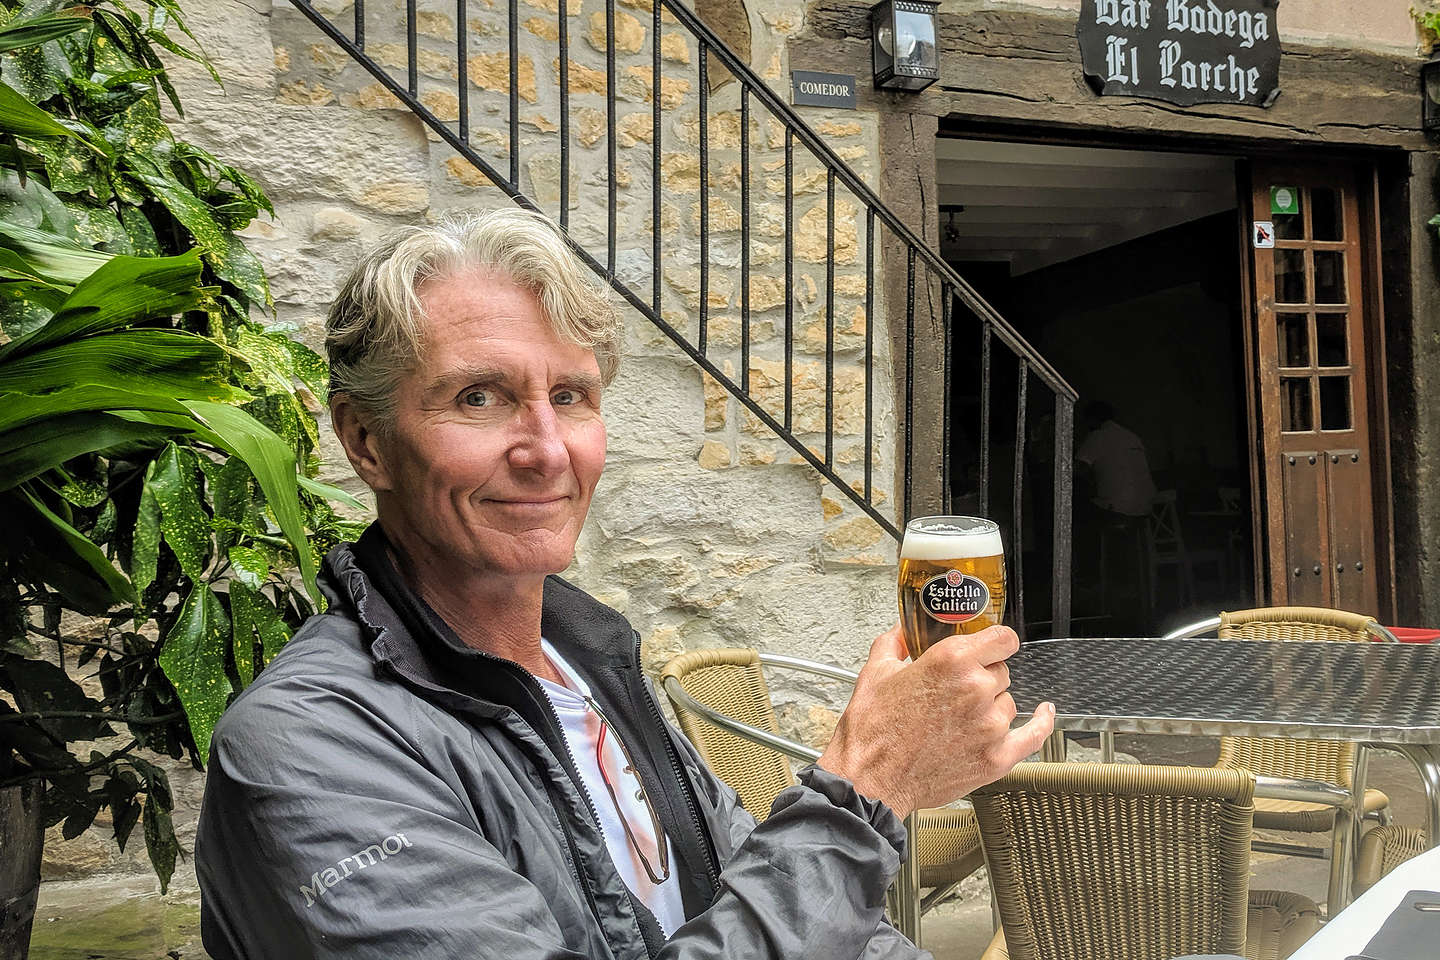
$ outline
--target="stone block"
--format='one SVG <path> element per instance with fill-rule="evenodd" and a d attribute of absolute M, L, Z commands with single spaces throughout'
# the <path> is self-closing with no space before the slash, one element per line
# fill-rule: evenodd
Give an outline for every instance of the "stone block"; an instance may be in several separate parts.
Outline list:
<path fill-rule="evenodd" d="M 702 380 L 704 403 L 704 429 L 708 432 L 722 430 L 726 423 L 730 394 L 721 384 L 708 374 L 702 371 L 700 375 Z"/>
<path fill-rule="evenodd" d="M 357 90 L 341 94 L 340 102 L 346 106 L 367 110 L 387 110 L 406 111 L 406 106 L 384 86 L 377 82 L 365 86 Z"/>
<path fill-rule="evenodd" d="M 653 116 L 649 113 L 632 113 L 617 118 L 616 131 L 617 144 L 622 147 L 631 147 L 639 143 L 649 144 L 653 142 Z"/>
<path fill-rule="evenodd" d="M 369 221 L 349 211 L 339 207 L 325 207 L 316 211 L 312 216 L 310 236 L 311 241 L 322 241 L 341 242 L 358 239 L 372 226 Z"/>
<path fill-rule="evenodd" d="M 723 443 L 711 440 L 706 440 L 697 455 L 696 459 L 700 466 L 706 469 L 720 469 L 731 465 L 731 457 L 729 448 Z"/>
<path fill-rule="evenodd" d="M 537 17 L 530 17 L 521 24 L 523 28 L 543 40 L 550 42 L 557 42 L 559 34 L 558 29 L 558 24 L 553 20 Z"/>
<path fill-rule="evenodd" d="M 306 48 L 311 63 L 327 76 L 336 76 L 354 61 L 343 49 L 328 42 L 311 44 Z"/>
<path fill-rule="evenodd" d="M 459 116 L 459 101 L 457 95 L 448 89 L 432 88 L 422 92 L 419 97 L 420 102 L 441 121 L 450 122 L 458 120 Z"/>
<path fill-rule="evenodd" d="M 276 98 L 280 103 L 311 106 L 322 106 L 335 102 L 335 93 L 318 82 L 311 85 L 302 80 L 290 83 L 279 85 L 276 90 Z"/>
<path fill-rule="evenodd" d="M 591 147 L 605 137 L 607 120 L 605 112 L 593 108 L 582 107 L 575 111 L 572 128 L 578 141 L 582 146 Z"/>
<path fill-rule="evenodd" d="M 417 33 L 421 35 L 443 40 L 453 40 L 456 35 L 456 27 L 454 19 L 448 14 L 438 11 L 417 11 L 415 20 Z"/>
<path fill-rule="evenodd" d="M 623 360 L 617 378 L 605 392 L 603 407 L 607 422 L 612 425 L 609 435 L 608 462 L 612 465 L 659 461 L 681 458 L 690 460 L 704 439 L 699 420 L 706 403 L 705 394 L 693 366 L 674 358 L 628 357 Z"/>
<path fill-rule="evenodd" d="M 453 78 L 458 76 L 456 62 L 453 57 L 417 46 L 415 61 L 418 73 L 439 78 Z M 408 69 L 408 48 L 406 44 L 396 43 L 367 43 L 366 53 L 382 65 L 397 71 L 396 76 L 403 77 Z"/>
<path fill-rule="evenodd" d="M 499 52 L 475 54 L 467 59 L 467 75 L 470 83 L 479 88 L 509 94 L 510 65 L 508 50 Z M 534 62 L 529 56 L 520 55 L 516 62 L 517 89 L 519 97 L 529 103 L 534 104 L 538 102 Z"/>
<path fill-rule="evenodd" d="M 630 65 L 623 72 L 619 93 L 629 99 L 647 103 L 652 102 L 654 86 L 652 78 L 652 70 L 650 66 Z M 663 110 L 673 110 L 683 102 L 691 87 L 691 82 L 688 78 L 668 76 L 662 70 L 660 102 Z"/>
<path fill-rule="evenodd" d="M 835 202 L 833 246 L 827 233 L 828 216 L 826 203 L 819 201 L 798 218 L 794 232 L 795 254 L 798 259 L 814 263 L 824 263 L 832 250 L 836 263 L 853 263 L 857 261 L 859 250 L 856 227 L 856 206 L 852 201 L 838 196 Z"/>
<path fill-rule="evenodd" d="M 614 22 L 614 48 L 617 54 L 626 55 L 638 53 L 645 44 L 646 30 L 635 17 L 623 11 L 616 10 Z M 592 48 L 603 54 L 607 49 L 607 31 L 606 16 L 603 11 L 596 11 L 590 14 L 586 39 Z"/>
<path fill-rule="evenodd" d="M 678 33 L 667 33 L 662 35 L 661 46 L 661 55 L 666 61 L 689 64 L 691 59 L 690 48 L 686 35 Z"/>

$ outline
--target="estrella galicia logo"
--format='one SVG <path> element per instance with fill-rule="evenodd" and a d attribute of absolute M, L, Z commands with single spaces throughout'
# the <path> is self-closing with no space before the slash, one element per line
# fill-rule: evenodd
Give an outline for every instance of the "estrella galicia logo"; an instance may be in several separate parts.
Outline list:
<path fill-rule="evenodd" d="M 985 612 L 990 603 L 990 590 L 982 580 L 953 569 L 925 581 L 920 591 L 921 605 L 928 615 L 937 621 L 954 624 L 965 623 Z"/>

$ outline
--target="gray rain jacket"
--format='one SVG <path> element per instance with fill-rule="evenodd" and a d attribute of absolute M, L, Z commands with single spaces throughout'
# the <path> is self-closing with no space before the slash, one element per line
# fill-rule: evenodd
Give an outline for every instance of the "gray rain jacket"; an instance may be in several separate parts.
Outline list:
<path fill-rule="evenodd" d="M 650 912 L 630 894 L 610 860 L 595 815 L 553 713 L 533 677 L 514 663 L 467 648 L 393 570 L 383 534 L 376 524 L 355 544 L 339 546 L 328 555 L 322 581 L 330 609 L 312 619 L 229 709 L 215 731 L 195 854 L 201 888 L 203 945 L 216 960 L 464 958 L 616 958 L 925 958 L 882 919 L 884 893 L 903 849 L 904 831 L 890 809 L 861 797 L 847 781 L 812 766 L 778 798 L 762 826 L 740 807 L 735 793 L 712 776 L 686 739 L 665 723 L 639 667 L 639 638 L 622 616 L 556 576 L 545 583 L 541 631 L 583 676 L 628 747 L 675 852 L 687 920 L 667 942 Z"/>

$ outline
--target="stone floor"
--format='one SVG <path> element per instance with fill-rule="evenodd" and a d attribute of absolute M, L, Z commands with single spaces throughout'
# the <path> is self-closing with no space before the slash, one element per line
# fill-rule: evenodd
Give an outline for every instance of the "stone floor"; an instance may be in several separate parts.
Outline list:
<path fill-rule="evenodd" d="M 152 877 L 138 876 L 49 882 L 43 885 L 32 939 L 30 960 L 200 960 L 205 957 L 199 941 L 198 898 L 192 864 L 179 864 L 170 892 L 162 898 Z M 922 944 L 940 960 L 972 960 L 980 955 L 991 938 L 991 911 L 982 873 L 967 881 L 960 897 L 925 917 Z M 1291 890 L 1322 903 L 1326 894 L 1327 864 L 1322 861 L 1256 854 L 1252 888 Z M 1423 821 L 1423 796 L 1415 770 L 1404 757 L 1377 752 L 1371 761 L 1370 784 L 1388 793 L 1398 822 L 1417 825 Z M 1215 742 L 1194 738 L 1120 738 L 1119 750 L 1147 762 L 1207 765 L 1214 761 Z M 1313 842 L 1313 838 L 1279 835 L 1274 838 L 1297 842 Z M 1094 755 L 1082 747 L 1072 751 L 1077 760 Z"/>

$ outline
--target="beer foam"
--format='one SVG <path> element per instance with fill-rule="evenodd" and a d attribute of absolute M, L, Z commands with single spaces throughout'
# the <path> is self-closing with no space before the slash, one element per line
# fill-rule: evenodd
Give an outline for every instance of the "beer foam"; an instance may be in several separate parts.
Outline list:
<path fill-rule="evenodd" d="M 921 531 L 909 528 L 905 532 L 900 558 L 938 562 L 1002 555 L 1003 551 L 1002 539 L 998 530 L 993 528 L 970 532 L 961 527 L 952 527 L 953 532 L 945 532 L 941 525 L 938 532 Z"/>

